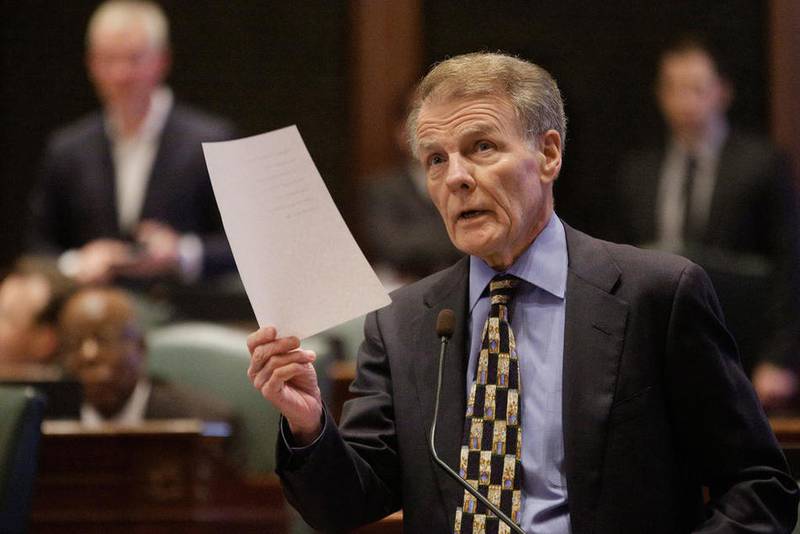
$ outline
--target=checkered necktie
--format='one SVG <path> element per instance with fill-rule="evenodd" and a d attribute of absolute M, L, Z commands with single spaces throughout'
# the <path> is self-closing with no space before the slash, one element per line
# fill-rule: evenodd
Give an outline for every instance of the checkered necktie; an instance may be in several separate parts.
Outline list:
<path fill-rule="evenodd" d="M 518 357 L 515 348 L 515 338 L 510 326 L 509 308 L 511 297 L 520 280 L 508 274 L 494 277 L 490 284 L 490 311 L 483 332 L 475 379 L 469 394 L 460 458 L 460 475 L 519 525 L 520 518 L 522 468 L 521 463 L 521 436 Z M 463 504 L 456 509 L 454 530 L 455 534 L 484 534 L 509 533 L 508 527 L 465 490 Z"/>

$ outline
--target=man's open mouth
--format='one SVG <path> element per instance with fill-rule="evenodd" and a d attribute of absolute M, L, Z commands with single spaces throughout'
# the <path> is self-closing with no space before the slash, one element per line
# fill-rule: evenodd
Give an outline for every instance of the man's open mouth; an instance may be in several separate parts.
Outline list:
<path fill-rule="evenodd" d="M 459 219 L 471 219 L 479 216 L 486 213 L 486 211 L 484 210 L 467 210 L 462 212 L 459 216 Z"/>

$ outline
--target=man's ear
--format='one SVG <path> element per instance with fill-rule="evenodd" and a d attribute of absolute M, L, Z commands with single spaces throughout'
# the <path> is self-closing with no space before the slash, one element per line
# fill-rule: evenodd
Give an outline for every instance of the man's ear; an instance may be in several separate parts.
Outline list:
<path fill-rule="evenodd" d="M 562 142 L 560 134 L 555 130 L 551 129 L 542 134 L 540 140 L 540 151 L 542 155 L 540 170 L 541 179 L 546 182 L 554 182 L 559 175 L 562 163 Z"/>
<path fill-rule="evenodd" d="M 164 49 L 157 52 L 158 56 L 157 70 L 157 84 L 161 84 L 169 76 L 172 66 L 172 52 L 169 47 L 165 47 Z"/>

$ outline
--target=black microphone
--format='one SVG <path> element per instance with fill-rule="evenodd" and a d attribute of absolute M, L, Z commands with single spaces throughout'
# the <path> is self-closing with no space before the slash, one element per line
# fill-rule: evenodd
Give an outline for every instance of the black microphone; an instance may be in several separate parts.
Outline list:
<path fill-rule="evenodd" d="M 441 340 L 441 346 L 439 358 L 438 375 L 435 402 L 434 417 L 430 432 L 430 450 L 434 460 L 446 473 L 488 508 L 516 534 L 526 534 L 523 530 L 503 512 L 439 458 L 435 448 L 435 434 L 440 400 L 440 396 L 443 374 L 443 363 L 447 344 L 454 331 L 455 323 L 455 315 L 452 309 L 444 309 L 438 314 L 436 325 L 436 334 Z"/>

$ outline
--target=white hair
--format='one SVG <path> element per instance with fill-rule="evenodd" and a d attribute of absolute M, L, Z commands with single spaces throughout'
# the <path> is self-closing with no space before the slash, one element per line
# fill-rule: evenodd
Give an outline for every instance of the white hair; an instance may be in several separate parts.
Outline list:
<path fill-rule="evenodd" d="M 105 30 L 123 30 L 137 24 L 141 25 L 147 33 L 150 44 L 154 49 L 162 50 L 168 48 L 169 34 L 169 23 L 161 7 L 152 2 L 141 0 L 109 0 L 98 7 L 90 18 L 87 28 L 86 37 L 86 48 L 91 48 L 93 37 L 101 28 Z"/>
<path fill-rule="evenodd" d="M 519 58 L 501 53 L 478 52 L 452 57 L 434 66 L 417 86 L 407 121 L 407 133 L 411 148 L 416 156 L 417 145 L 416 130 L 419 113 L 424 103 L 435 98 L 460 98 L 473 96 L 496 95 L 506 99 L 513 108 L 522 128 L 522 132 L 531 142 L 539 135 L 551 129 L 557 131 L 561 138 L 561 149 L 563 154 L 566 137 L 566 119 L 563 100 L 559 89 L 553 77 L 542 67 Z"/>

